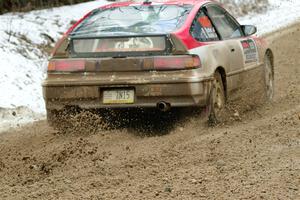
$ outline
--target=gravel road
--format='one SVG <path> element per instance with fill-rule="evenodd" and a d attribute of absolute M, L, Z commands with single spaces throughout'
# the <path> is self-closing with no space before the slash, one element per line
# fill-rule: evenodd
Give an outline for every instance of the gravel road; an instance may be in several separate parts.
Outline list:
<path fill-rule="evenodd" d="M 149 127 L 151 117 L 141 117 L 133 126 L 107 130 L 90 131 L 88 128 L 80 126 L 74 131 L 70 133 L 58 133 L 48 127 L 46 121 L 40 121 L 20 128 L 7 131 L 0 135 L 0 200 L 53 199 L 154 199 L 198 199 L 261 199 L 300 200 L 300 194 L 300 24 L 297 24 L 284 31 L 279 31 L 268 36 L 270 42 L 275 54 L 275 76 L 276 92 L 274 102 L 250 108 L 245 112 L 239 114 L 237 119 L 223 125 L 212 128 L 207 127 L 198 117 L 186 115 L 174 116 L 156 119 L 150 135 L 138 127 Z"/>

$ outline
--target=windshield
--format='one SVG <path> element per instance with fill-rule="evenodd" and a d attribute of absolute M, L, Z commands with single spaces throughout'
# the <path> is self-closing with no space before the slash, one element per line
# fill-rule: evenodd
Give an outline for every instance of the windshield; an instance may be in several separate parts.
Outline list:
<path fill-rule="evenodd" d="M 130 35 L 153 34 L 160 34 L 169 33 L 174 31 L 181 27 L 185 20 L 192 7 L 191 5 L 141 5 L 137 6 L 119 7 L 114 8 L 104 9 L 97 9 L 74 30 L 70 36 L 87 37 L 107 36 L 118 35 Z"/>

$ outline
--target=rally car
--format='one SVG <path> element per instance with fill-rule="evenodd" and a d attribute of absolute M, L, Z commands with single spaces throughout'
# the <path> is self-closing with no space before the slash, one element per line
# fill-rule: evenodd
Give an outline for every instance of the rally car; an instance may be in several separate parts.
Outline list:
<path fill-rule="evenodd" d="M 274 80 L 273 54 L 264 40 L 255 36 L 256 27 L 249 25 L 241 25 L 218 2 L 206 0 L 190 0 L 178 1 L 163 1 L 127 2 L 115 3 L 98 8 L 87 14 L 65 33 L 63 37 L 57 44 L 49 62 L 47 77 L 43 83 L 43 92 L 46 105 L 48 120 L 51 124 L 55 117 L 54 113 L 74 107 L 83 109 L 120 108 L 153 108 L 164 111 L 177 107 L 187 107 L 204 108 L 208 114 L 210 121 L 218 121 L 218 114 L 225 106 L 227 99 L 244 85 L 250 84 L 262 76 L 266 99 L 272 99 L 274 92 L 273 84 Z"/>

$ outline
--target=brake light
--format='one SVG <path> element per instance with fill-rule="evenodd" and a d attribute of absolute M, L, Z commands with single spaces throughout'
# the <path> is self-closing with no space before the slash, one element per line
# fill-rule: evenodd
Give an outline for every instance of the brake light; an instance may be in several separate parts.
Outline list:
<path fill-rule="evenodd" d="M 51 60 L 53 61 L 49 61 L 48 67 L 48 71 L 56 71 L 71 72 L 80 71 L 84 71 L 85 67 L 85 61 L 83 60 Z"/>
<path fill-rule="evenodd" d="M 193 55 L 184 55 L 182 56 L 169 56 L 155 57 L 154 60 L 154 69 L 159 70 L 168 70 L 187 69 L 192 69 L 201 67 L 201 62 L 199 56 Z"/>

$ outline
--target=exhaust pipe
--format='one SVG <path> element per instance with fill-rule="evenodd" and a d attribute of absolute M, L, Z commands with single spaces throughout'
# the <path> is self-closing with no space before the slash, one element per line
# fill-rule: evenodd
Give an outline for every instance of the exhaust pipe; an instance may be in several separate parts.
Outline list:
<path fill-rule="evenodd" d="M 157 105 L 157 107 L 160 111 L 165 112 L 169 111 L 171 107 L 170 104 L 171 103 L 167 103 L 162 101 L 163 102 L 158 102 Z"/>

